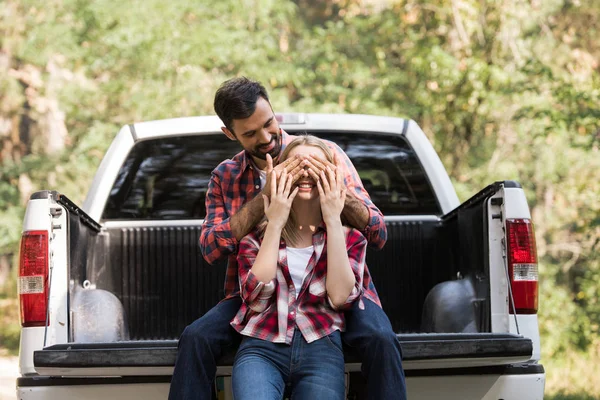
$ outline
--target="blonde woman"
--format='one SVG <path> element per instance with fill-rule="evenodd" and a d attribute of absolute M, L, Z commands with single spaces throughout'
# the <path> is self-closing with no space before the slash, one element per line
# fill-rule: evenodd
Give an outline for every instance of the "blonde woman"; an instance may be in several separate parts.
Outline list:
<path fill-rule="evenodd" d="M 263 195 L 266 220 L 256 231 L 248 235 L 241 241 L 238 256 L 240 285 L 243 305 L 231 324 L 244 338 L 236 356 L 233 369 L 233 391 L 235 400 L 256 399 L 282 399 L 287 390 L 291 391 L 291 399 L 344 399 L 344 360 L 340 332 L 345 330 L 344 310 L 360 299 L 363 289 L 364 265 L 367 241 L 359 231 L 342 225 L 341 216 L 346 194 L 342 173 L 328 167 L 321 169 L 306 161 L 308 174 L 294 183 L 292 176 L 284 171 L 278 176 L 271 174 L 270 199 Z M 299 137 L 287 145 L 278 162 L 294 157 L 302 157 L 306 160 L 324 159 L 334 162 L 330 148 L 318 138 L 309 135 Z"/>

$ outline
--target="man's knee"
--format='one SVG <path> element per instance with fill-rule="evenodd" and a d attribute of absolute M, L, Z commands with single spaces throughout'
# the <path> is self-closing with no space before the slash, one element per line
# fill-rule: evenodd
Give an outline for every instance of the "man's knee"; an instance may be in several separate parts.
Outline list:
<path fill-rule="evenodd" d="M 378 329 L 380 330 L 373 331 L 367 336 L 367 340 L 371 346 L 384 347 L 384 348 L 397 347 L 399 346 L 399 342 L 395 333 L 390 329 Z"/>
<path fill-rule="evenodd" d="M 186 345 L 194 344 L 195 343 L 200 344 L 205 343 L 209 343 L 210 341 L 211 332 L 209 328 L 209 324 L 207 324 L 200 318 L 195 321 L 191 324 L 186 327 L 180 336 L 179 341 L 179 346 Z"/>
<path fill-rule="evenodd" d="M 196 344 L 197 345 L 211 345 L 216 342 L 231 341 L 232 331 L 228 320 L 224 319 L 220 319 L 211 318 L 208 314 L 196 320 L 185 328 L 179 339 L 179 346 L 184 345 Z"/>

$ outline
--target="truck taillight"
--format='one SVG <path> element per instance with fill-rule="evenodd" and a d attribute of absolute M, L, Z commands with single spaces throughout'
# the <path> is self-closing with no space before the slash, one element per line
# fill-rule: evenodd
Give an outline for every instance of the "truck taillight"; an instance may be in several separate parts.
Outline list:
<path fill-rule="evenodd" d="M 508 219 L 506 223 L 508 240 L 508 266 L 510 281 L 514 302 L 514 310 L 516 310 L 516 314 L 536 314 L 538 307 L 538 269 L 536 243 L 533 225 L 529 219 Z M 513 303 L 510 302 L 510 312 L 513 313 Z"/>
<path fill-rule="evenodd" d="M 46 326 L 48 285 L 49 262 L 48 247 L 48 231 L 27 231 L 22 234 L 20 254 L 20 263 L 18 283 L 18 289 L 20 301 L 21 323 L 23 327 Z"/>

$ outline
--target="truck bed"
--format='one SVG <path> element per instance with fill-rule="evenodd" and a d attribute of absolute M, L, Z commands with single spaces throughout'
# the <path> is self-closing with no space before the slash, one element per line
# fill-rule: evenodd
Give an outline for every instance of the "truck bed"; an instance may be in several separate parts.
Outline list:
<path fill-rule="evenodd" d="M 201 256 L 198 243 L 202 221 L 150 221 L 133 224 L 129 221 L 110 221 L 101 226 L 96 224 L 64 196 L 58 195 L 57 200 L 69 210 L 69 232 L 87 245 L 70 248 L 71 269 L 70 274 L 72 281 L 80 283 L 71 286 L 72 314 L 70 330 L 73 342 L 80 342 L 79 338 L 94 338 L 95 321 L 103 317 L 88 310 L 79 312 L 77 299 L 95 292 L 105 292 L 115 296 L 122 306 L 125 336 L 113 339 L 123 341 L 176 340 L 187 325 L 205 313 L 223 298 L 223 282 L 226 264 L 208 265 Z M 396 333 L 438 333 L 423 318 L 425 299 L 432 288 L 441 283 L 469 279 L 473 286 L 474 294 L 471 304 L 474 311 L 475 331 L 481 333 L 490 332 L 489 309 L 489 284 L 487 277 L 486 213 L 485 200 L 495 192 L 497 184 L 493 184 L 455 211 L 441 218 L 412 216 L 386 218 L 388 237 L 385 247 L 379 251 L 368 249 L 367 262 L 384 308 Z M 85 282 L 94 282 L 92 287 L 86 287 Z"/>

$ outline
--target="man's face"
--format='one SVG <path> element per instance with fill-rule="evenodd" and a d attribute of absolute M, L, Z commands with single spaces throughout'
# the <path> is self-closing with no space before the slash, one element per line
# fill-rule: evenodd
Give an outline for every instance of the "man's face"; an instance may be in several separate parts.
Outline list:
<path fill-rule="evenodd" d="M 271 107 L 268 101 L 259 96 L 256 106 L 255 112 L 249 117 L 245 119 L 239 119 L 233 120 L 232 124 L 233 132 L 230 132 L 227 128 L 223 128 L 224 132 L 230 139 L 238 141 L 241 145 L 254 159 L 261 168 L 268 152 L 274 160 L 278 156 L 281 150 L 281 135 L 279 126 Z"/>

